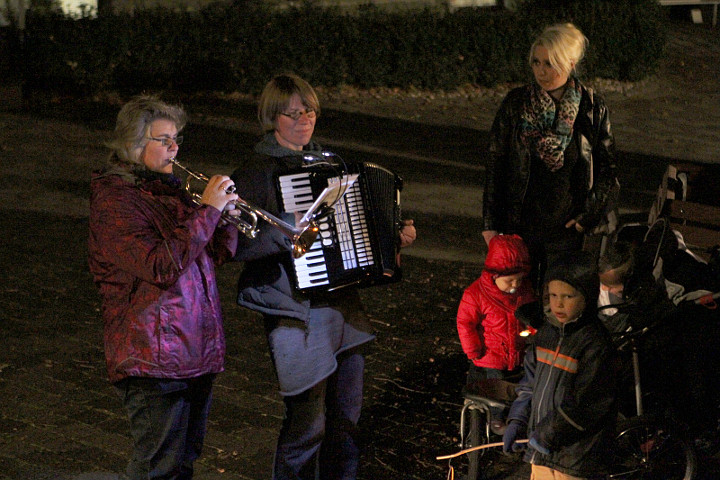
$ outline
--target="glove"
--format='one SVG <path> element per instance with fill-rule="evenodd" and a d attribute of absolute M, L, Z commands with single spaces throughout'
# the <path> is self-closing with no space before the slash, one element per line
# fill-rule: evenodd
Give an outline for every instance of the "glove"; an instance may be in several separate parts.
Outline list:
<path fill-rule="evenodd" d="M 526 424 L 517 420 L 512 420 L 507 426 L 503 436 L 503 453 L 519 452 L 525 449 L 525 444 L 516 444 L 516 440 L 523 437 L 526 429 Z"/>
<path fill-rule="evenodd" d="M 538 452 L 545 455 L 549 455 L 550 453 L 549 449 L 541 443 L 535 431 L 533 433 L 530 437 L 528 442 L 529 446 L 536 450 Z"/>

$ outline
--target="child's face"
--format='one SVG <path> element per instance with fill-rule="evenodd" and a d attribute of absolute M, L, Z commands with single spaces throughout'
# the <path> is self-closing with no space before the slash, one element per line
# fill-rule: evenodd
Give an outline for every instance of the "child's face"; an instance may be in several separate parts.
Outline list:
<path fill-rule="evenodd" d="M 612 269 L 600 274 L 601 289 L 622 298 L 623 294 L 624 286 L 622 281 L 621 276 L 616 269 Z"/>
<path fill-rule="evenodd" d="M 512 294 L 516 293 L 517 290 L 522 282 L 523 278 L 525 277 L 525 273 L 521 272 L 516 274 L 511 275 L 499 276 L 495 278 L 495 284 L 498 288 L 500 290 L 506 293 Z"/>
<path fill-rule="evenodd" d="M 559 280 L 553 280 L 548 283 L 549 304 L 552 312 L 558 320 L 563 324 L 577 319 L 585 309 L 585 300 L 582 294 L 569 284 Z"/>

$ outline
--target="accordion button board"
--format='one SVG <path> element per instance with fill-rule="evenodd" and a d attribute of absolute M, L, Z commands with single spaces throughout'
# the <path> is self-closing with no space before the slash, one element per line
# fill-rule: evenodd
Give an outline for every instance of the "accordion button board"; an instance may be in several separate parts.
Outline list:
<path fill-rule="evenodd" d="M 352 164 L 342 171 L 336 168 L 320 167 L 307 167 L 300 172 L 283 175 L 277 178 L 283 211 L 304 213 L 311 207 L 323 190 L 333 183 L 351 180 L 351 184 L 332 205 L 333 213 L 318 220 L 320 232 L 316 241 L 304 256 L 293 260 L 297 289 L 304 293 L 319 291 L 330 291 L 352 285 L 366 286 L 399 281 L 402 274 L 397 263 L 397 234 L 400 224 L 400 192 L 403 181 L 394 173 L 373 163 Z"/>

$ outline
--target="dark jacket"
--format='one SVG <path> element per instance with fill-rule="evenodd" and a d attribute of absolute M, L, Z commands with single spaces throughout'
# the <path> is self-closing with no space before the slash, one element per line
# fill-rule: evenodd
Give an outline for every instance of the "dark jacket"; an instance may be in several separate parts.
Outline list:
<path fill-rule="evenodd" d="M 179 186 L 168 185 L 157 180 L 135 182 L 127 176 L 95 172 L 91 184 L 89 268 L 101 293 L 105 351 L 108 374 L 112 383 L 130 376 L 181 379 L 223 371 L 225 347 L 221 308 L 214 267 L 234 256 L 237 243 L 237 230 L 233 227 L 217 228 L 222 212 L 210 206 L 195 206 Z"/>
<path fill-rule="evenodd" d="M 529 88 L 519 87 L 509 92 L 496 115 L 491 131 L 483 194 L 483 230 L 495 230 L 505 233 L 516 233 L 522 231 L 521 216 L 530 178 L 531 155 L 520 137 L 520 118 L 529 96 Z M 579 161 L 585 165 L 582 177 L 577 178 L 578 188 L 585 193 L 584 203 L 574 217 L 588 231 L 597 226 L 609 207 L 611 198 L 620 187 L 617 181 L 614 139 L 612 135 L 608 109 L 603 99 L 592 90 L 581 85 L 582 95 L 578 113 L 573 129 L 578 148 Z"/>
<path fill-rule="evenodd" d="M 295 290 L 290 241 L 277 229 L 261 221 L 257 238 L 250 240 L 242 237 L 237 260 L 246 262 L 239 280 L 238 304 L 263 315 L 270 348 L 282 396 L 294 396 L 317 384 L 334 372 L 338 365 L 337 355 L 371 341 L 375 338 L 362 306 L 357 288 L 349 287 L 325 294 L 302 295 Z M 305 154 L 320 153 L 319 147 L 312 142 L 304 151 L 293 151 L 280 146 L 271 132 L 255 147 L 255 152 L 232 176 L 240 196 L 247 201 L 289 223 L 294 224 L 294 214 L 282 211 L 278 195 L 277 176 L 299 168 L 303 163 Z"/>
<path fill-rule="evenodd" d="M 616 367 L 615 352 L 608 333 L 590 307 L 577 320 L 563 325 L 549 313 L 535 336 L 533 345 L 527 349 L 524 366 L 525 374 L 517 389 L 518 396 L 509 412 L 508 421 L 517 420 L 528 425 L 528 435 L 536 432 L 541 443 L 548 447 L 550 454 L 544 455 L 529 447 L 525 455 L 526 462 L 551 468 L 576 477 L 590 477 L 607 472 L 614 434 L 617 390 L 615 380 Z M 535 303 L 522 306 L 517 313 L 519 318 L 535 317 L 540 305 Z"/>
<path fill-rule="evenodd" d="M 295 291 L 292 270 L 291 241 L 278 230 L 261 221 L 258 237 L 254 239 L 240 238 L 237 259 L 246 263 L 239 280 L 238 304 L 265 315 L 287 317 L 305 322 L 309 319 L 310 307 L 329 306 L 342 311 L 347 321 L 352 323 L 355 318 L 366 328 L 364 314 L 359 308 L 359 294 L 356 288 L 345 288 L 329 294 L 302 295 Z M 312 141 L 303 151 L 289 150 L 279 145 L 272 134 L 267 134 L 255 148 L 255 154 L 251 156 L 232 175 L 241 198 L 289 223 L 294 223 L 294 215 L 283 212 L 279 204 L 277 181 L 277 176 L 299 168 L 303 165 L 305 155 L 310 154 L 320 158 L 321 147 Z"/>

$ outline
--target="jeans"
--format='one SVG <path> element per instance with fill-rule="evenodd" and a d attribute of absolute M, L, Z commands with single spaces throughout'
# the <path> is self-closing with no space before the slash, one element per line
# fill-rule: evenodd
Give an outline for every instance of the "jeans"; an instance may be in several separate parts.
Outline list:
<path fill-rule="evenodd" d="M 364 358 L 360 353 L 352 351 L 338 355 L 338 368 L 332 375 L 313 387 L 298 395 L 284 397 L 285 414 L 278 441 L 273 470 L 273 480 L 352 480 L 356 478 L 359 462 L 359 450 L 354 437 L 362 405 Z"/>
<path fill-rule="evenodd" d="M 193 477 L 193 462 L 200 456 L 206 432 L 206 425 L 211 402 L 214 375 L 206 375 L 196 378 L 179 380 L 171 379 L 129 377 L 115 384 L 129 417 L 132 437 L 134 442 L 133 450 L 126 472 L 130 480 L 167 479 L 187 480 Z"/>

